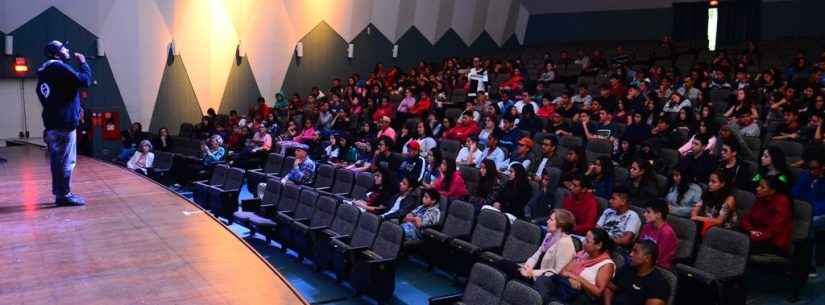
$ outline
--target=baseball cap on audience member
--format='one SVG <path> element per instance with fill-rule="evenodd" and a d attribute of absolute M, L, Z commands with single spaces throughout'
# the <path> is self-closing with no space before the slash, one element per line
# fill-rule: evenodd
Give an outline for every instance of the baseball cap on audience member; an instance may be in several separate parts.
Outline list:
<path fill-rule="evenodd" d="M 56 55 L 60 53 L 60 52 L 64 47 L 68 48 L 68 41 L 64 42 L 56 41 L 58 40 L 53 40 L 46 45 L 44 49 L 44 53 L 47 57 L 51 58 Z"/>
<path fill-rule="evenodd" d="M 518 144 L 527 146 L 530 149 L 532 149 L 534 142 L 530 139 L 526 137 L 522 138 L 518 141 Z"/>
<path fill-rule="evenodd" d="M 419 141 L 411 141 L 406 145 L 409 150 L 418 151 L 420 151 L 420 144 L 417 142 Z"/>

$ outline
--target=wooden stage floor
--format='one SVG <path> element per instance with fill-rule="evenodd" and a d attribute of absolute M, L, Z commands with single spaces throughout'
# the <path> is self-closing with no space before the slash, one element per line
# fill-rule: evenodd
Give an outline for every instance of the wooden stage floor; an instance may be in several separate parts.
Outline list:
<path fill-rule="evenodd" d="M 82 207 L 56 207 L 52 204 L 51 183 L 47 156 L 41 147 L 27 146 L 0 148 L 0 155 L 10 161 L 0 165 L 0 304 L 257 304 L 308 304 L 278 272 L 241 239 L 189 201 L 153 182 L 122 168 L 79 155 L 72 185 L 73 192 L 86 197 L 88 204 Z"/>

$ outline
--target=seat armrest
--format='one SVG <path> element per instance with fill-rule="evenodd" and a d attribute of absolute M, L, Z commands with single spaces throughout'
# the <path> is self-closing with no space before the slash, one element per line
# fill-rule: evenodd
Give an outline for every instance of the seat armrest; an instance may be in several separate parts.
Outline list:
<path fill-rule="evenodd" d="M 241 200 L 241 208 L 243 211 L 247 211 L 258 210 L 261 208 L 262 204 L 262 200 L 259 198 L 255 198 L 251 199 Z"/>
<path fill-rule="evenodd" d="M 708 285 L 712 284 L 718 280 L 714 275 L 710 273 L 688 265 L 682 264 L 678 264 L 672 269 L 675 273 L 683 275 L 701 282 L 702 283 Z"/>
<path fill-rule="evenodd" d="M 316 187 L 315 189 L 319 191 L 326 191 L 332 188 L 330 186 L 326 186 L 324 187 Z"/>
<path fill-rule="evenodd" d="M 432 297 L 428 300 L 428 304 L 431 305 L 451 305 L 455 303 L 460 301 L 463 297 L 463 293 L 459 293 L 459 294 L 448 295 L 444 296 Z"/>
<path fill-rule="evenodd" d="M 294 222 L 299 223 L 306 225 L 308 225 L 310 220 L 310 218 L 297 218 L 293 219 Z"/>
<path fill-rule="evenodd" d="M 249 173 L 264 173 L 262 172 L 263 170 L 261 169 L 251 169 L 246 171 Z"/>
<path fill-rule="evenodd" d="M 328 226 L 317 226 L 313 227 L 309 227 L 308 229 L 311 231 L 318 232 L 324 230 L 328 228 Z"/>
<path fill-rule="evenodd" d="M 350 194 L 348 193 L 333 193 L 334 196 L 341 197 L 346 197 Z"/>

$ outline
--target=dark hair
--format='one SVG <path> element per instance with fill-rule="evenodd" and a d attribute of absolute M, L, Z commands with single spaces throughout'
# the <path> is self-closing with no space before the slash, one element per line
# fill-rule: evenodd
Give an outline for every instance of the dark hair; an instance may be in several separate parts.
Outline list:
<path fill-rule="evenodd" d="M 768 187 L 774 190 L 777 194 L 781 194 L 786 195 L 788 194 L 788 187 L 786 183 L 782 181 L 781 181 L 779 177 L 775 175 L 770 175 L 772 176 L 765 176 L 760 179 L 764 181 L 767 183 Z"/>
<path fill-rule="evenodd" d="M 710 206 L 716 209 L 720 209 L 724 204 L 728 197 L 732 195 L 732 181 L 730 177 L 726 175 L 720 170 L 716 170 L 709 175 L 711 176 L 716 175 L 720 181 L 724 186 L 716 192 L 712 192 L 709 190 L 702 193 L 701 199 L 703 203 L 702 207 L 702 211 L 707 210 Z"/>
<path fill-rule="evenodd" d="M 667 217 L 669 213 L 669 207 L 668 203 L 664 200 L 660 198 L 657 198 L 652 200 L 648 202 L 648 204 L 647 208 L 651 210 L 653 212 L 658 213 L 661 215 L 662 219 L 667 219 Z"/>
<path fill-rule="evenodd" d="M 611 158 L 607 156 L 602 156 L 595 159 L 597 160 L 601 163 L 602 171 L 602 176 L 605 180 L 606 179 L 612 180 L 612 178 L 614 174 L 614 166 Z"/>
<path fill-rule="evenodd" d="M 673 188 L 671 187 L 676 187 L 677 191 L 677 202 L 681 202 L 684 196 L 689 189 L 691 181 L 684 178 L 684 175 L 682 175 L 682 170 L 677 167 L 670 171 L 671 173 L 668 178 L 668 189 Z M 673 173 L 679 173 L 682 178 L 678 185 L 673 178 Z"/>
<path fill-rule="evenodd" d="M 426 188 L 422 190 L 422 200 L 424 195 L 428 195 L 434 202 L 435 205 L 437 205 L 441 198 L 441 194 L 436 190 L 432 188 Z"/>
<path fill-rule="evenodd" d="M 483 167 L 485 167 L 487 172 L 485 176 L 481 176 L 479 180 L 478 187 L 478 196 L 483 198 L 488 196 L 492 192 L 494 191 L 495 186 L 498 182 L 498 171 L 496 165 L 494 161 L 490 159 L 483 159 L 481 165 Z"/>
<path fill-rule="evenodd" d="M 703 146 L 707 146 L 709 141 L 710 136 L 707 134 L 697 134 L 694 139 L 700 142 Z"/>
<path fill-rule="evenodd" d="M 612 239 L 607 232 L 607 231 L 602 228 L 594 228 L 589 231 L 593 235 L 594 243 L 601 243 L 601 249 L 609 253 L 613 251 L 615 245 Z"/>
<path fill-rule="evenodd" d="M 724 141 L 723 144 L 729 147 L 731 152 L 739 152 L 740 146 L 739 142 L 735 140 L 731 141 Z"/>
<path fill-rule="evenodd" d="M 441 183 L 441 190 L 448 191 L 450 188 L 456 168 L 455 159 L 451 158 L 444 158 L 441 164 L 444 164 L 446 167 L 446 171 L 443 173 Z"/>
<path fill-rule="evenodd" d="M 791 171 L 790 171 L 784 152 L 779 147 L 775 146 L 768 146 L 765 150 L 771 158 L 771 162 L 775 169 L 780 175 L 784 175 L 787 179 L 792 179 Z M 759 175 L 763 176 L 767 176 L 769 169 L 761 164 L 761 161 L 758 170 Z M 788 181 L 790 186 L 794 183 L 792 181 Z"/>
<path fill-rule="evenodd" d="M 643 251 L 645 255 L 649 256 L 651 259 L 651 264 L 655 265 L 659 255 L 658 251 L 658 247 L 656 243 L 652 240 L 648 239 L 639 239 L 635 244 Z"/>
<path fill-rule="evenodd" d="M 642 177 L 641 176 L 641 181 L 646 181 L 651 180 L 655 181 L 655 175 L 654 171 L 653 166 L 651 163 L 646 160 L 642 159 L 638 159 L 632 162 L 636 163 L 639 167 L 644 173 Z"/>
<path fill-rule="evenodd" d="M 521 163 L 513 163 L 510 167 L 515 174 L 515 179 L 512 180 L 510 186 L 513 188 L 512 191 L 520 191 L 524 189 L 532 189 L 528 179 L 526 170 Z"/>

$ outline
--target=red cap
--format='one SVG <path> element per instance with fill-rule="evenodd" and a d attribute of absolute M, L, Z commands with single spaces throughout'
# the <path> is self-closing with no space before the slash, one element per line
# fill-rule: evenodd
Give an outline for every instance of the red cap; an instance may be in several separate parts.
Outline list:
<path fill-rule="evenodd" d="M 414 141 L 410 141 L 407 145 L 407 148 L 411 150 L 420 151 L 420 143 L 419 145 L 418 141 L 412 140 Z"/>

